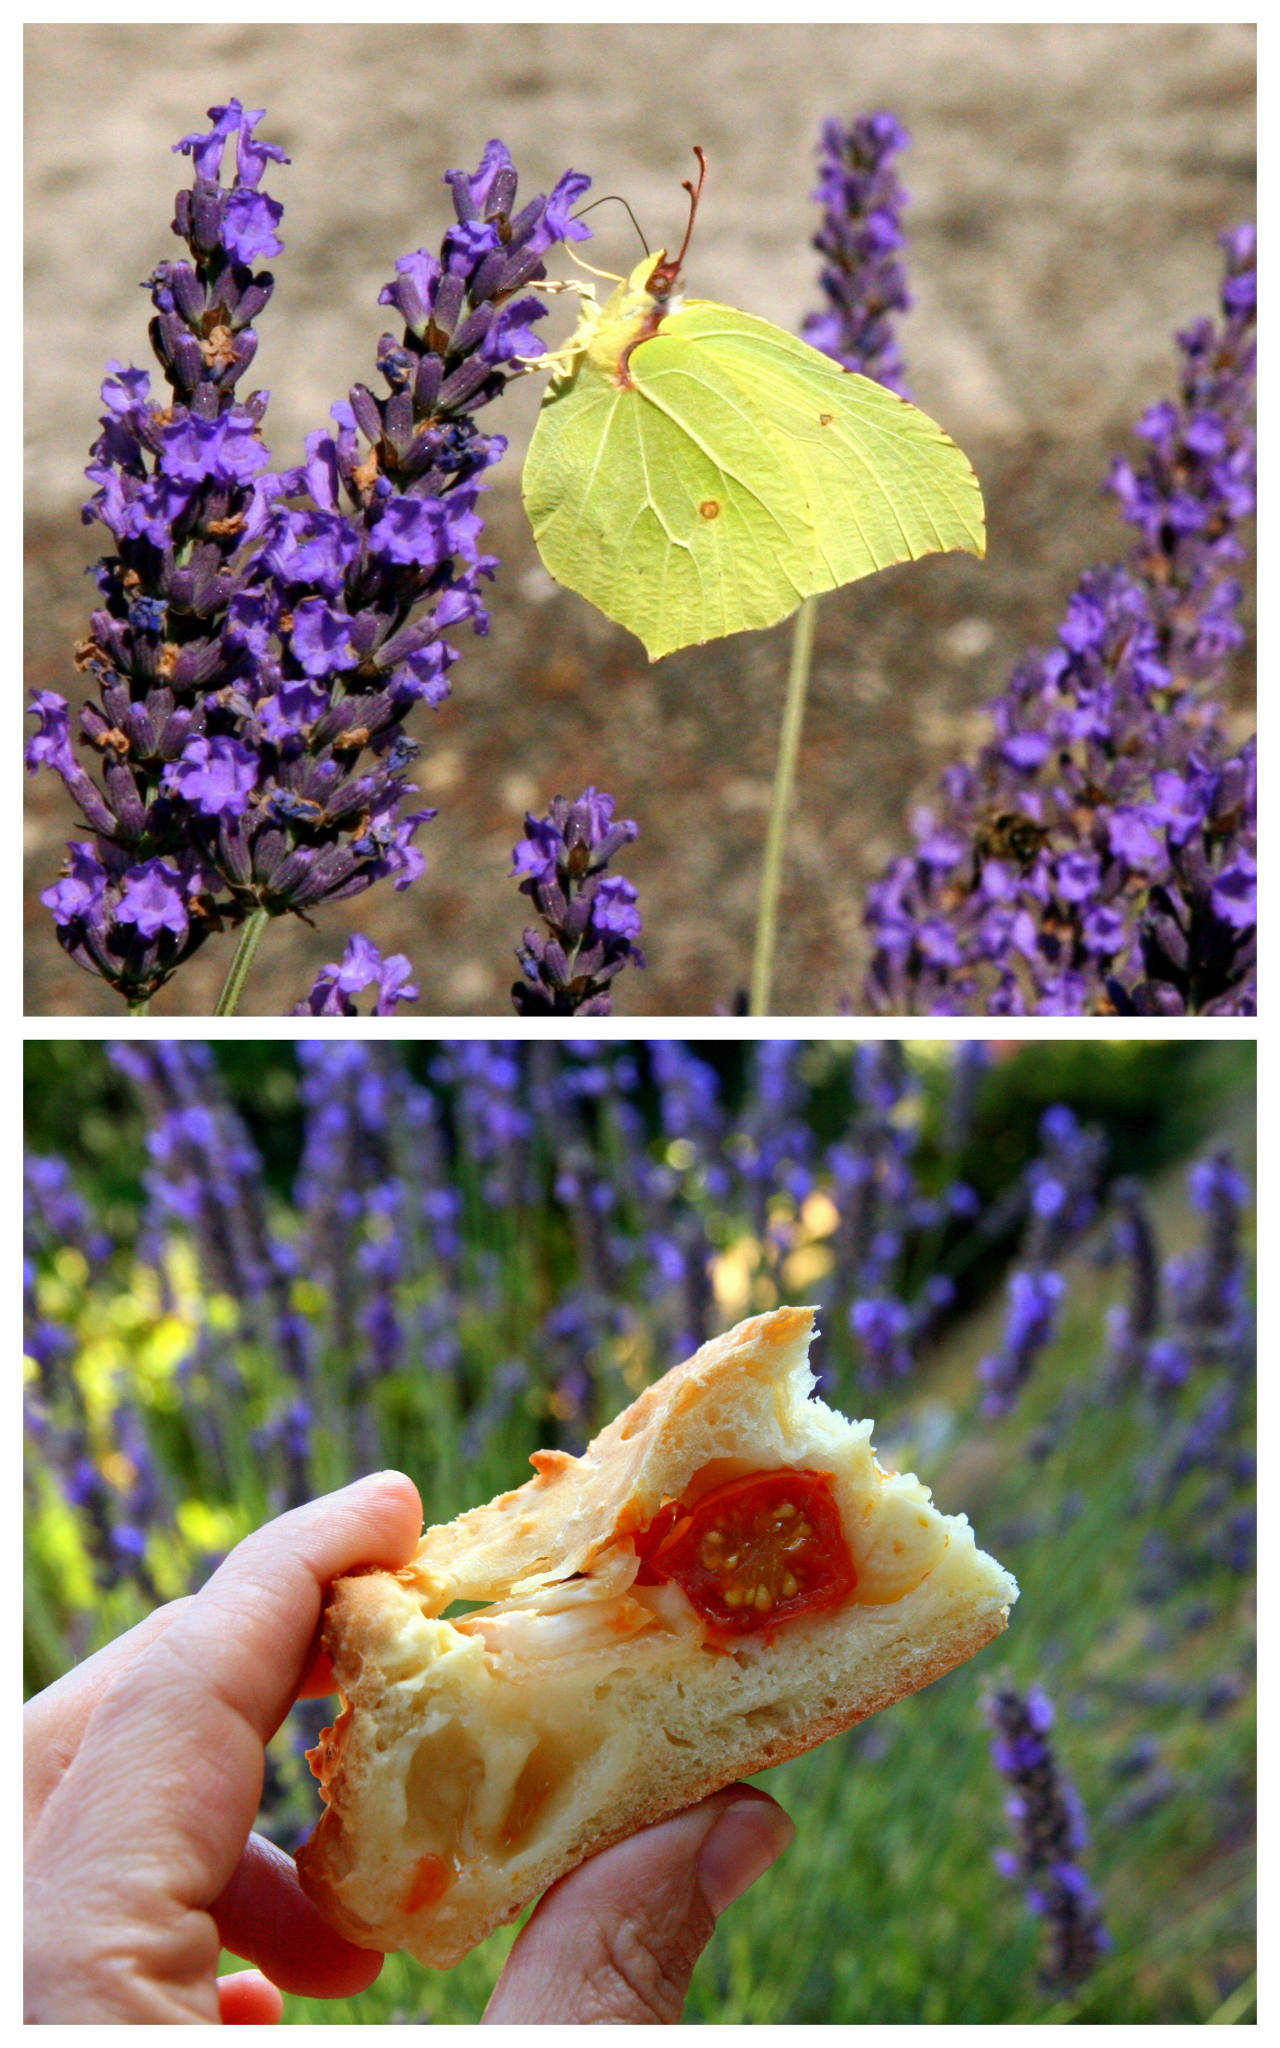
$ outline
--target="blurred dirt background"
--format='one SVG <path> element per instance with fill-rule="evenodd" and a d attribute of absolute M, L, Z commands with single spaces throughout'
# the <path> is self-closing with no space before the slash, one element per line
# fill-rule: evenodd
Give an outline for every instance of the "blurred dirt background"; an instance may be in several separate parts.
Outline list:
<path fill-rule="evenodd" d="M 815 301 L 813 158 L 821 118 L 890 108 L 914 137 L 902 161 L 913 307 L 901 329 L 913 397 L 963 445 L 983 482 L 991 527 L 988 561 L 933 557 L 823 599 L 783 907 L 775 1009 L 789 1015 L 858 1008 L 865 887 L 907 840 L 907 820 L 943 765 L 985 737 L 983 707 L 1027 645 L 1049 642 L 1080 570 L 1123 554 L 1128 536 L 1098 488 L 1137 413 L 1173 388 L 1173 330 L 1216 306 L 1217 231 L 1253 213 L 1255 49 L 1249 25 L 264 26 L 49 25 L 27 28 L 27 682 L 76 694 L 70 651 L 92 604 L 85 572 L 106 531 L 80 525 L 81 480 L 108 358 L 150 364 L 141 278 L 169 250 L 172 197 L 188 166 L 169 146 L 229 94 L 269 110 L 260 130 L 294 159 L 265 182 L 287 209 L 252 382 L 273 392 L 265 437 L 282 467 L 356 377 L 371 379 L 380 287 L 404 250 L 436 244 L 450 214 L 442 172 L 475 166 L 491 134 L 508 142 L 529 195 L 572 166 L 629 199 L 653 244 L 677 235 L 693 141 L 708 151 L 710 173 L 688 287 L 796 328 Z M 531 378 L 484 421 L 513 439 L 487 501 L 490 549 L 501 557 L 489 638 L 464 640 L 449 705 L 420 717 L 419 784 L 441 815 L 420 834 L 428 872 L 403 895 L 384 887 L 323 913 L 316 929 L 284 919 L 266 934 L 242 1010 L 283 1015 L 356 928 L 414 960 L 422 1013 L 505 1016 L 524 904 L 507 877 L 524 810 L 596 783 L 641 827 L 621 866 L 639 887 L 650 967 L 618 984 L 620 1014 L 695 1014 L 728 1009 L 747 979 L 760 855 L 789 642 L 787 626 L 677 654 L 650 668 L 638 643 L 545 578 L 525 532 L 517 478 L 541 383 Z M 39 897 L 82 825 L 54 777 L 28 785 L 27 1014 L 120 1014 L 115 997 L 61 954 Z M 152 1005 L 154 1016 L 209 1013 L 230 957 L 226 939 L 213 941 Z M 621 271 L 637 253 L 621 208 L 599 209 L 591 261 Z M 1242 735 L 1251 729 L 1251 664 L 1241 659 L 1233 691 Z M 556 338 L 573 317 L 562 304 L 545 327 Z"/>

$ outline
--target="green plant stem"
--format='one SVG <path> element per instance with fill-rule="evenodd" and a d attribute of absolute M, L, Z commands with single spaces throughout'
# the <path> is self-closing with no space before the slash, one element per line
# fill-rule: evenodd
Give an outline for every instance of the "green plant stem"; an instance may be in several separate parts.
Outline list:
<path fill-rule="evenodd" d="M 1241 2023 L 1257 2001 L 1256 1970 L 1241 1983 L 1209 2017 L 1207 2024 L 1225 2024 L 1232 2025 Z"/>
<path fill-rule="evenodd" d="M 145 998 L 140 1001 L 127 1005 L 127 1014 L 131 1017 L 139 1017 L 146 1016 L 149 1012 L 149 998 Z"/>
<path fill-rule="evenodd" d="M 776 939 L 777 908 L 798 751 L 811 663 L 818 599 L 810 597 L 803 601 L 796 615 L 778 755 L 773 784 L 761 886 L 750 990 L 749 1015 L 767 1015 L 770 1000 Z"/>
<path fill-rule="evenodd" d="M 235 1013 L 258 946 L 269 919 L 269 913 L 260 907 L 249 915 L 243 926 L 235 955 L 214 1011 L 214 1016 L 227 1016 Z"/>

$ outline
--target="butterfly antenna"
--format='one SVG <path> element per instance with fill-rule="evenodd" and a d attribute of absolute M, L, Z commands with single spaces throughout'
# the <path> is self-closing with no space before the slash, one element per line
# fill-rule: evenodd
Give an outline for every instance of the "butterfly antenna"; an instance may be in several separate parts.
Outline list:
<path fill-rule="evenodd" d="M 576 221 L 599 205 L 605 203 L 617 203 L 622 205 L 628 214 L 645 254 L 650 255 L 649 245 L 630 205 L 622 195 L 602 195 L 595 200 L 589 203 L 571 217 Z"/>

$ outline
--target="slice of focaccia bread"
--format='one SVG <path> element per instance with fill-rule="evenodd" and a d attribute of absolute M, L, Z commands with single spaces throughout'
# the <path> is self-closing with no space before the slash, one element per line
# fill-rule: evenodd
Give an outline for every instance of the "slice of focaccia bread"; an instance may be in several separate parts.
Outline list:
<path fill-rule="evenodd" d="M 360 1946 L 407 1950 L 429 1965 L 447 1968 L 584 1857 L 732 1781 L 799 1753 L 934 1680 L 1000 1633 L 1018 1589 L 1010 1575 L 977 1548 L 966 1518 L 940 1515 L 916 1478 L 883 1472 L 871 1451 L 871 1422 L 850 1423 L 814 1397 L 807 1357 L 814 1311 L 786 1308 L 743 1322 L 647 1389 L 575 1459 L 554 1450 L 534 1453 L 535 1479 L 425 1534 L 410 1565 L 336 1581 L 323 1630 L 344 1708 L 310 1756 L 327 1808 L 297 1860 L 304 1887 L 335 1927 Z M 446 1619 L 452 1603 L 486 1603 Z"/>

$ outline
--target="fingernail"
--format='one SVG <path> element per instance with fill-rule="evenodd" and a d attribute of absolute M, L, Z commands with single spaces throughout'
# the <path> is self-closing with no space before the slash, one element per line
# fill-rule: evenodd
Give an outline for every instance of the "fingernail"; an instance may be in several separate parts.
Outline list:
<path fill-rule="evenodd" d="M 775 1804 L 762 1798 L 739 1801 L 727 1808 L 712 1828 L 699 1853 L 696 1868 L 697 1879 L 712 1913 L 717 1917 L 772 1865 L 794 1838 L 794 1826 L 788 1815 Z"/>

